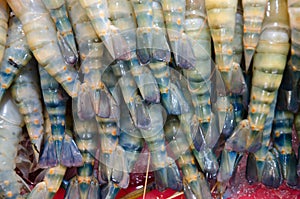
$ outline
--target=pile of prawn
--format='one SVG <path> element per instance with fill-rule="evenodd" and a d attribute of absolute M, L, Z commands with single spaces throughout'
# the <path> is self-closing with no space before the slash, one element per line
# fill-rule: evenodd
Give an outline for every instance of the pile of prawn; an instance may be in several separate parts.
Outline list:
<path fill-rule="evenodd" d="M 260 182 L 268 187 L 277 188 L 283 183 L 294 188 L 299 187 L 300 167 L 300 133 L 300 0 L 93 0 L 0 0 L 0 198 L 53 198 L 60 187 L 67 189 L 64 198 L 76 199 L 99 198 L 116 198 L 120 190 L 128 188 L 133 170 L 142 156 L 147 157 L 147 170 L 140 173 L 152 171 L 155 178 L 154 187 L 160 191 L 170 188 L 184 194 L 187 199 L 217 198 L 228 198 L 227 189 L 242 157 L 247 154 L 246 177 L 249 183 Z M 71 178 L 66 176 L 71 169 L 77 170 Z M 298 149 L 293 146 L 295 141 Z"/>

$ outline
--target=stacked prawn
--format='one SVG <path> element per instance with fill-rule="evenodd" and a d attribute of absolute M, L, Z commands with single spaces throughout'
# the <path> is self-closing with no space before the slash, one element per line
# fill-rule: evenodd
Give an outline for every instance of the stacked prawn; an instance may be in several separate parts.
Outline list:
<path fill-rule="evenodd" d="M 120 189 L 126 189 L 130 183 L 130 175 L 139 163 L 138 159 L 147 153 L 149 170 L 153 171 L 155 178 L 155 187 L 161 191 L 169 188 L 184 192 L 186 198 L 211 198 L 211 188 L 222 196 L 242 156 L 248 153 L 246 175 L 249 183 L 260 182 L 270 187 L 279 187 L 285 179 L 289 186 L 297 186 L 300 162 L 292 147 L 293 124 L 299 136 L 300 73 L 298 20 L 300 0 L 227 0 L 223 1 L 217 0 L 138 0 L 0 0 L 0 132 L 0 157 L 4 165 L 0 169 L 0 198 L 52 198 L 61 186 L 67 187 L 65 198 L 116 198 Z M 28 134 L 32 148 L 36 170 L 42 171 L 33 182 L 21 178 L 14 170 L 17 166 L 17 149 L 20 135 L 23 129 Z M 67 181 L 63 181 L 69 167 L 76 167 L 76 173 Z M 35 183 L 34 189 L 30 190 L 28 183 Z"/>

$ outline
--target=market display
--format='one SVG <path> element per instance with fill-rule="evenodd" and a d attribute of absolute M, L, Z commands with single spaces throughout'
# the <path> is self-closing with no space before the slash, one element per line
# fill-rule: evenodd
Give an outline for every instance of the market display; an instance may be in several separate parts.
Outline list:
<path fill-rule="evenodd" d="M 129 187 L 134 173 L 144 173 L 146 181 L 143 190 L 128 194 L 129 199 L 144 196 L 146 191 L 154 188 L 159 191 L 171 189 L 184 194 L 186 199 L 203 198 L 227 198 L 234 195 L 231 180 L 235 174 L 241 161 L 246 163 L 244 174 L 249 184 L 260 183 L 274 190 L 284 184 L 293 189 L 299 188 L 300 162 L 300 114 L 299 110 L 300 96 L 300 45 L 298 41 L 300 33 L 300 0 L 115 0 L 0 0 L 0 198 L 53 198 L 59 189 L 65 188 L 64 198 L 76 199 L 91 198 L 116 198 L 118 194 Z M 149 175 L 155 179 L 147 184 Z"/>

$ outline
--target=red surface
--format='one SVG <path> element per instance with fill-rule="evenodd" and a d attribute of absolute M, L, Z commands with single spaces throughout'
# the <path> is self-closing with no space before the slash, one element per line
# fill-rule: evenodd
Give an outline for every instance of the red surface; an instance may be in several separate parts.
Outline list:
<path fill-rule="evenodd" d="M 167 198 L 173 196 L 176 192 L 176 191 L 169 189 L 166 190 L 162 192 L 157 191 L 159 190 L 153 190 L 149 192 L 146 193 L 145 198 L 148 199 L 154 199 L 152 198 L 158 199 L 162 199 Z M 135 188 L 128 188 L 130 189 L 122 190 L 121 190 L 117 196 L 117 199 L 122 197 L 126 195 L 128 193 L 135 190 Z M 185 198 L 183 194 L 180 195 L 173 198 L 175 199 L 183 199 Z M 140 199 L 144 198 L 141 196 L 137 198 Z"/>
<path fill-rule="evenodd" d="M 256 184 L 258 185 L 246 185 L 231 196 L 229 199 L 300 199 L 300 191 L 295 189 L 290 188 L 284 184 L 283 184 L 277 189 L 272 189 L 268 188 L 261 184 Z"/>
<path fill-rule="evenodd" d="M 287 186 L 285 182 L 284 181 L 280 187 L 276 189 L 272 188 L 269 188 L 260 183 L 257 183 L 252 185 L 248 184 L 248 183 L 245 177 L 246 167 L 246 160 L 247 156 L 245 155 L 242 159 L 237 169 L 237 173 L 231 181 L 230 183 L 230 187 L 228 190 L 230 194 L 230 199 L 300 199 L 300 190 L 298 189 L 293 189 Z"/>
<path fill-rule="evenodd" d="M 228 192 L 229 198 L 227 199 L 300 199 L 300 189 L 293 189 L 289 187 L 284 183 L 277 189 L 268 188 L 260 183 L 254 184 L 250 186 L 245 178 L 245 170 L 246 160 L 247 156 L 245 155 L 241 161 L 240 165 L 238 167 L 237 173 L 230 183 L 230 188 L 228 188 Z M 117 198 L 124 196 L 129 193 L 136 190 L 136 187 L 142 189 L 143 185 L 144 185 L 145 175 L 136 173 L 131 175 L 129 188 L 122 190 L 118 193 Z M 147 193 L 145 199 L 164 199 L 169 197 L 176 193 L 176 192 L 170 189 L 168 189 L 163 192 L 160 192 L 156 190 L 153 190 Z M 54 198 L 55 199 L 63 199 L 65 192 L 63 189 L 60 189 Z M 153 179 L 153 173 L 149 173 L 148 180 L 148 185 Z M 173 197 L 176 199 L 185 199 L 183 194 L 177 197 Z M 138 198 L 142 199 L 142 196 Z"/>
<path fill-rule="evenodd" d="M 60 188 L 56 194 L 53 199 L 63 199 L 65 194 L 65 189 L 61 188 Z"/>
<path fill-rule="evenodd" d="M 163 192 L 160 192 L 156 190 L 153 190 L 147 193 L 145 196 L 146 199 L 164 199 L 169 197 L 176 193 L 176 192 L 170 189 L 168 189 Z M 125 190 L 121 190 L 118 195 L 117 198 L 123 197 L 124 196 L 128 193 L 136 189 L 132 187 Z M 65 190 L 61 188 L 59 190 L 53 199 L 62 199 L 64 198 Z M 176 199 L 183 199 L 185 198 L 183 194 L 181 195 L 173 198 Z M 138 199 L 142 199 L 144 197 L 140 196 L 142 197 L 138 197 Z"/>
<path fill-rule="evenodd" d="M 300 190 L 292 189 L 287 186 L 283 184 L 277 189 L 272 189 L 268 188 L 261 184 L 251 185 L 245 184 L 241 184 L 240 188 L 237 192 L 233 193 L 231 197 L 227 198 L 230 199 L 300 199 Z M 162 192 L 156 191 L 158 190 L 153 190 L 147 193 L 145 197 L 147 199 L 164 199 L 169 197 L 176 193 L 176 192 L 170 189 L 165 190 L 167 191 Z M 129 187 L 128 189 L 120 191 L 117 198 L 120 198 L 131 192 L 135 190 L 135 187 Z M 65 191 L 64 189 L 60 189 L 55 196 L 54 199 L 63 199 L 64 197 Z M 181 195 L 173 198 L 176 199 L 183 199 L 185 198 L 183 194 Z M 142 195 L 141 197 L 138 197 L 138 199 L 142 199 Z"/>

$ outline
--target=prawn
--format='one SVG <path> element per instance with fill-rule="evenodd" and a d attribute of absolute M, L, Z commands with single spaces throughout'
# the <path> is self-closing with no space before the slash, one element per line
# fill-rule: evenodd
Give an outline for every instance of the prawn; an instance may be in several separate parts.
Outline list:
<path fill-rule="evenodd" d="M 50 76 L 44 68 L 40 67 L 39 68 L 40 79 L 44 102 L 46 106 L 47 111 L 49 115 L 51 124 L 51 134 L 48 138 L 44 145 L 44 149 L 40 158 L 39 163 L 40 166 L 48 166 L 53 167 L 59 164 L 69 167 L 74 166 L 80 166 L 82 163 L 82 157 L 72 137 L 65 132 L 66 114 L 66 102 L 68 98 L 67 94 L 63 90 L 55 79 Z"/>
<path fill-rule="evenodd" d="M 215 52 L 215 57 L 216 64 L 224 82 L 227 90 L 229 93 L 240 94 L 245 91 L 245 82 L 243 76 L 241 72 L 241 68 L 233 62 L 234 52 L 234 40 L 233 40 L 235 32 L 237 4 L 237 0 L 219 1 L 208 0 L 205 3 L 210 30 L 214 44 Z M 240 81 L 233 81 L 235 83 L 231 84 L 233 79 L 237 79 Z"/>
<path fill-rule="evenodd" d="M 26 190 L 29 191 L 29 188 L 19 175 L 18 176 L 14 170 L 16 166 L 17 146 L 20 140 L 19 139 L 21 135 L 22 131 L 22 126 L 24 125 L 23 118 L 22 114 L 20 114 L 18 108 L 15 104 L 9 92 L 7 92 L 0 103 L 0 119 L 1 117 L 0 138 L 1 145 L 0 152 L 1 165 L 0 174 L 0 178 L 2 179 L 0 183 L 0 195 L 2 195 L 6 198 L 23 198 L 20 194 L 22 189 L 26 186 Z"/>
<path fill-rule="evenodd" d="M 61 52 L 58 44 L 56 30 L 52 20 L 48 12 L 41 1 L 42 0 L 8 0 L 7 2 L 16 15 L 20 20 L 23 26 L 23 30 L 24 30 L 29 47 L 33 54 L 36 59 L 41 66 L 45 68 L 48 73 L 57 80 L 71 97 L 76 97 L 77 95 L 79 84 L 80 83 L 77 77 L 77 72 L 70 66 L 65 63 L 63 56 Z"/>
<path fill-rule="evenodd" d="M 64 0 L 42 0 L 45 6 L 49 12 L 55 24 L 58 31 L 58 39 L 60 48 L 65 60 L 68 64 L 72 65 L 76 64 L 78 57 L 77 49 L 74 36 L 72 29 L 72 27 L 69 19 L 68 16 L 66 8 L 66 4 Z"/>
<path fill-rule="evenodd" d="M 259 41 L 259 39 L 262 29 L 263 21 L 265 16 L 265 12 L 267 7 L 268 0 L 242 0 L 243 8 L 244 11 L 243 16 L 244 21 L 243 34 L 243 43 L 244 47 L 245 63 L 246 67 L 245 70 L 247 73 L 249 68 L 254 54 Z"/>
<path fill-rule="evenodd" d="M 38 163 L 40 155 L 44 132 L 44 125 L 43 108 L 41 100 L 41 95 L 38 76 L 37 65 L 36 61 L 34 59 L 28 63 L 19 75 L 15 80 L 12 86 L 12 96 L 16 103 L 19 109 L 20 113 L 24 116 L 24 120 L 27 128 L 32 145 L 35 157 Z"/>
<path fill-rule="evenodd" d="M 18 18 L 13 15 L 9 20 L 8 34 L 5 51 L 4 52 L 4 56 L 1 64 L 0 71 L 0 85 L 1 83 L 0 92 L 0 102 L 2 97 L 6 91 L 11 85 L 16 77 L 20 72 L 23 67 L 27 65 L 27 63 L 32 59 L 32 55 L 25 37 L 25 34 L 22 28 L 22 25 Z"/>
<path fill-rule="evenodd" d="M 179 119 L 175 116 L 169 115 L 165 124 L 164 129 L 166 140 L 168 142 L 168 146 L 172 151 L 176 158 L 176 161 L 183 174 L 184 191 L 187 198 L 212 198 L 209 186 L 204 176 L 198 169 L 195 163 L 195 160 L 189 148 L 189 146 L 185 136 L 181 128 Z"/>
<path fill-rule="evenodd" d="M 1 0 L 0 3 L 0 62 L 2 61 L 4 53 L 7 37 L 8 26 L 9 14 L 9 7 L 6 1 L 5 0 Z"/>

